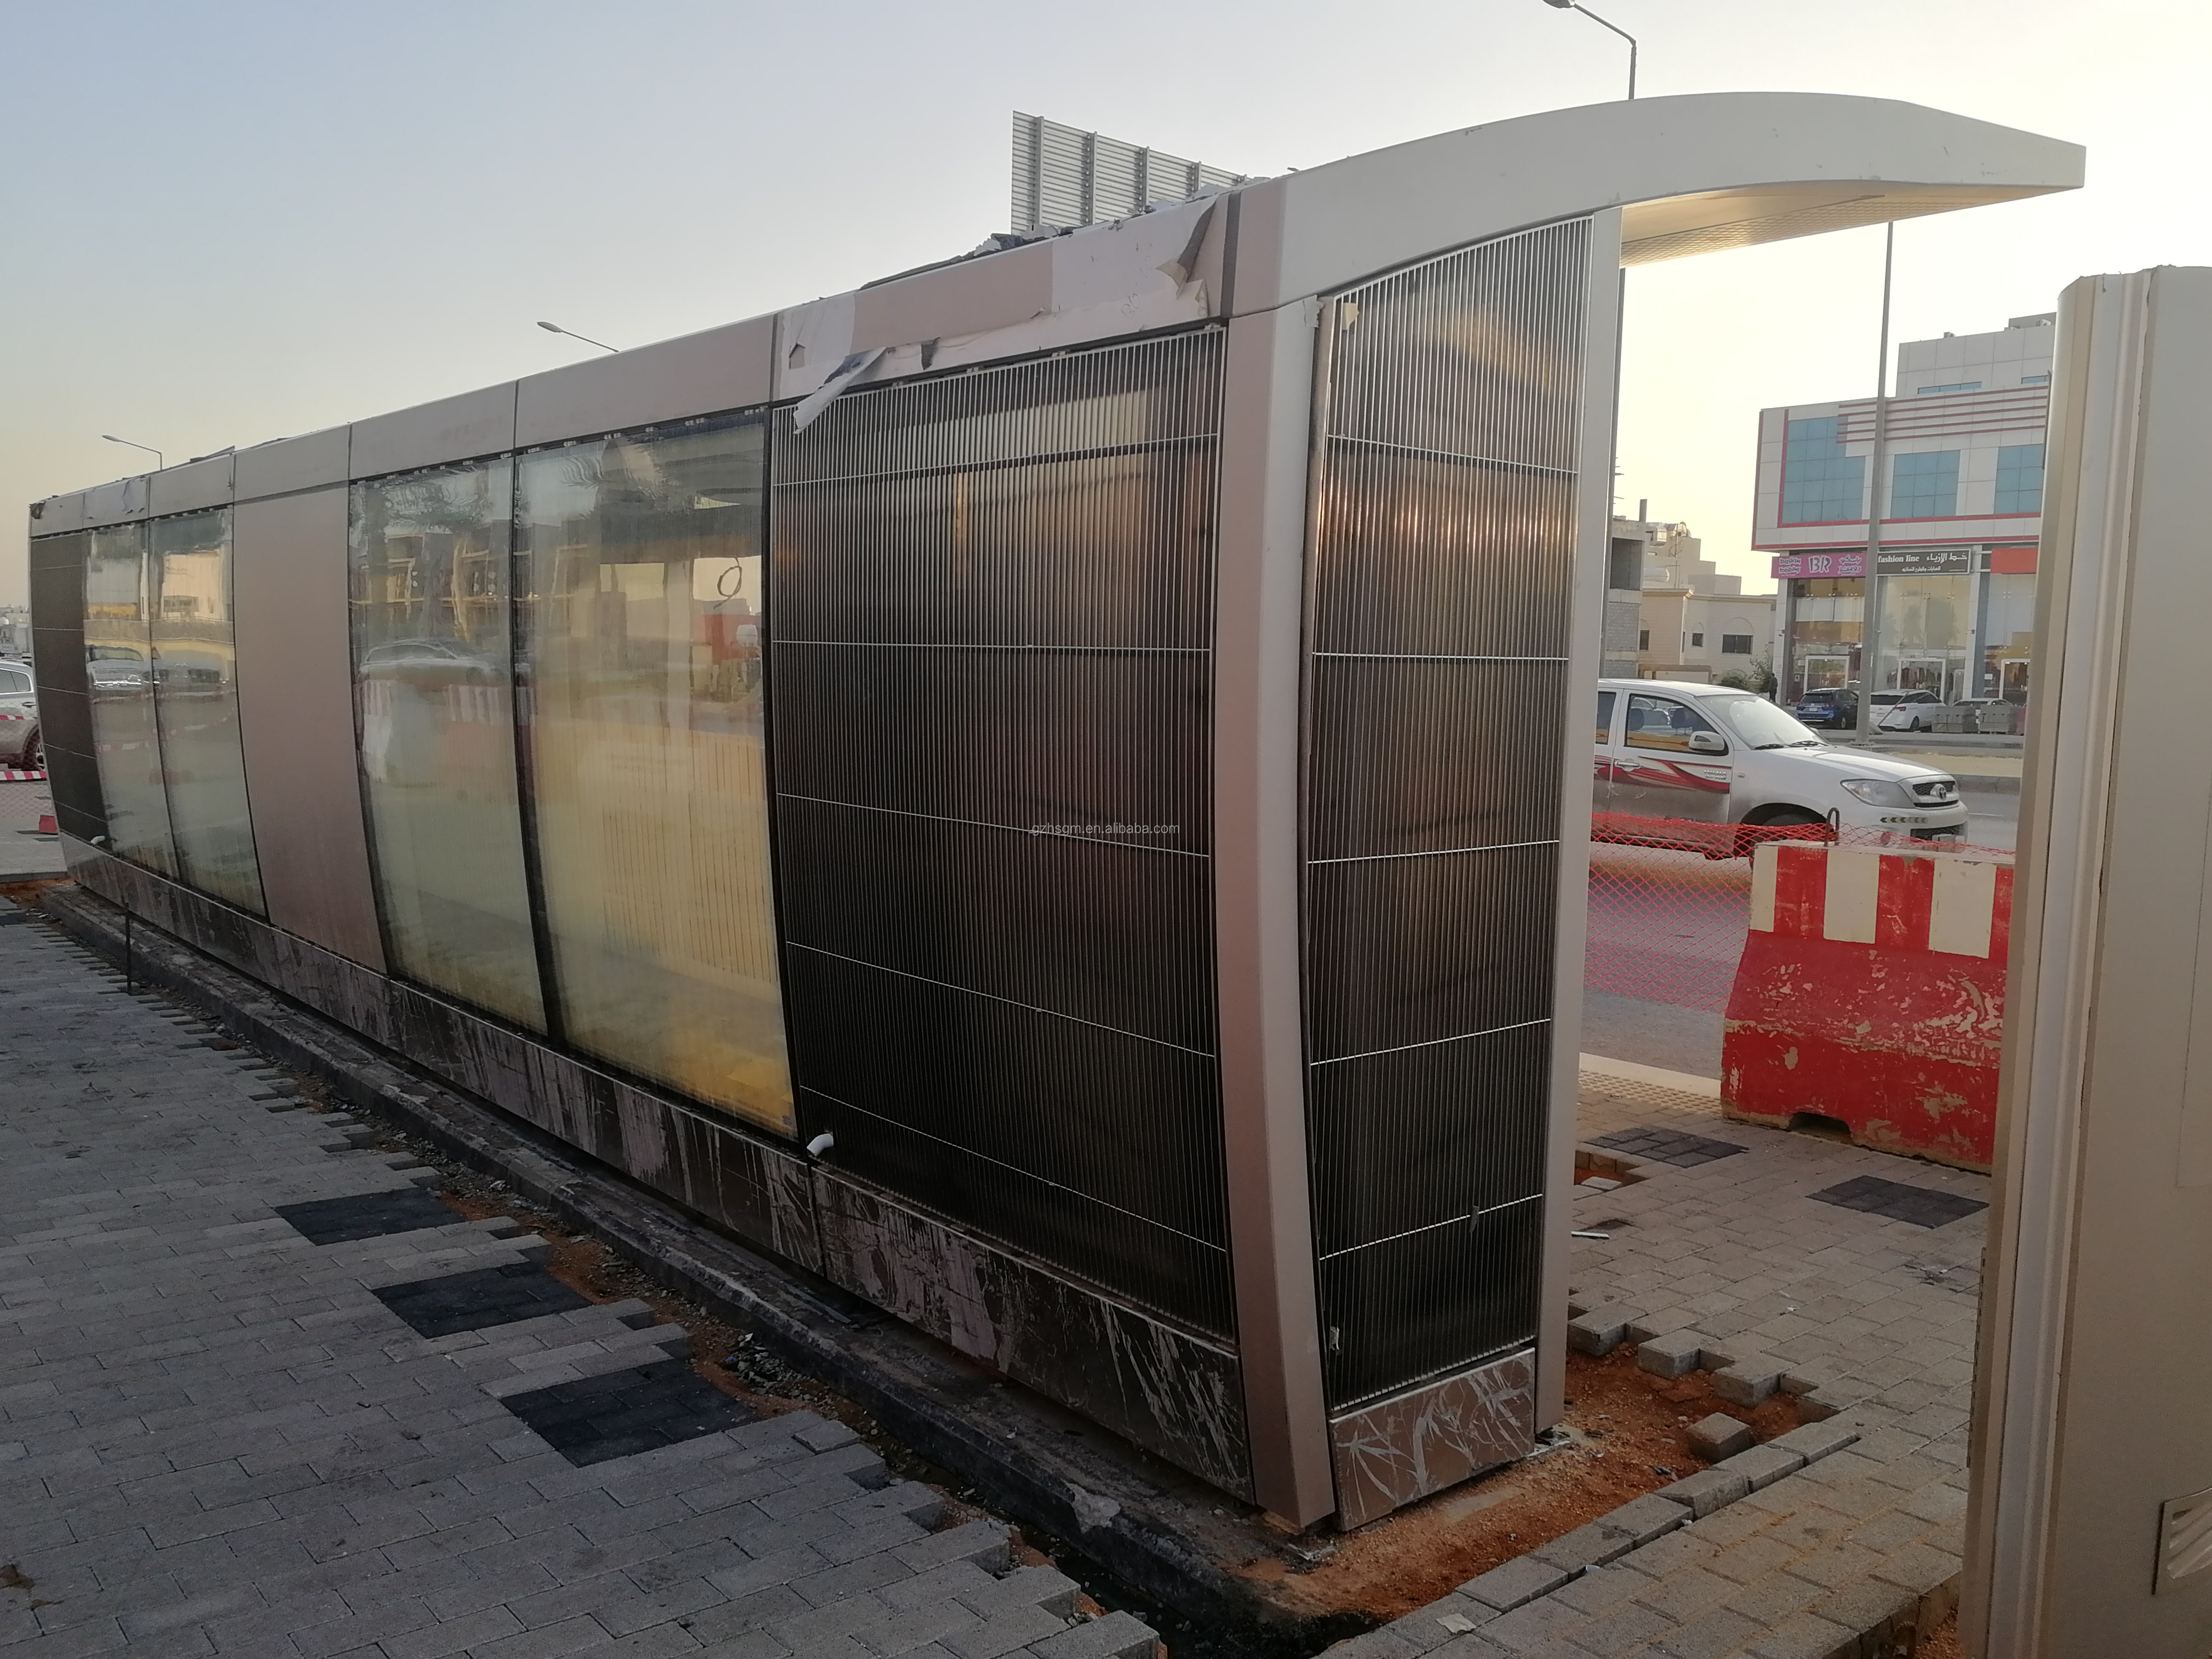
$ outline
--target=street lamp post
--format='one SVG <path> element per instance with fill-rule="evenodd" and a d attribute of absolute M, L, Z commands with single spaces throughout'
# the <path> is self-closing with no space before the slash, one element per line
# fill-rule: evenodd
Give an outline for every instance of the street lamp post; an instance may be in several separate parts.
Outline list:
<path fill-rule="evenodd" d="M 541 329 L 556 334 L 575 338 L 611 353 L 619 353 L 620 349 L 576 333 L 550 321 L 539 320 L 537 325 Z"/>
<path fill-rule="evenodd" d="M 1545 0 L 1547 3 L 1557 9 L 1574 10 L 1598 23 L 1628 42 L 1630 53 L 1628 76 L 1627 99 L 1635 100 L 1638 62 L 1638 43 L 1636 38 L 1574 0 Z"/>
<path fill-rule="evenodd" d="M 163 453 L 158 449 L 111 434 L 101 434 L 106 441 L 140 449 L 155 455 L 157 469 L 166 466 Z"/>

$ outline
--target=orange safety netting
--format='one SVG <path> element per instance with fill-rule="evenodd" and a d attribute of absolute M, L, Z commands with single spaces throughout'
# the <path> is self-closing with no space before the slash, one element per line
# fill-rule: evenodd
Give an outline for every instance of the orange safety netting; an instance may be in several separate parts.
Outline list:
<path fill-rule="evenodd" d="M 1587 990 L 1716 1012 L 1724 1012 L 1748 927 L 1753 850 L 1764 841 L 1805 841 L 1912 851 L 2009 858 L 2009 852 L 1951 841 L 1923 841 L 1880 831 L 1837 830 L 1824 823 L 1772 828 L 1597 814 L 1592 819 L 1584 983 Z"/>

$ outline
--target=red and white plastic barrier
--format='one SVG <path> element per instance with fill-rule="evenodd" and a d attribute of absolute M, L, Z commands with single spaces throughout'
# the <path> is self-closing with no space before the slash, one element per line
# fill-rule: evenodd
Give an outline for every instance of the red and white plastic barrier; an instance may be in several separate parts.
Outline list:
<path fill-rule="evenodd" d="M 28 769 L 0 768 L 0 782 L 9 781 L 47 781 L 48 775 L 44 769 Z"/>
<path fill-rule="evenodd" d="M 2008 861 L 1943 854 L 1770 843 L 1754 854 L 1749 933 L 1726 1013 L 1721 1093 L 1729 1115 L 1782 1126 L 1805 1112 L 1842 1121 L 1859 1144 L 1983 1170 L 1992 1162 L 2014 872 Z"/>

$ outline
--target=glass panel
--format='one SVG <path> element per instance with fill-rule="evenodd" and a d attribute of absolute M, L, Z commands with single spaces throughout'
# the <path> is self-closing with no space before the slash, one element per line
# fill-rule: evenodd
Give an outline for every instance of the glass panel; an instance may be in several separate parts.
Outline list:
<path fill-rule="evenodd" d="M 1789 630 L 1783 691 L 1786 699 L 1796 700 L 1811 690 L 1844 687 L 1857 671 L 1863 627 L 1864 578 L 1803 579 L 1795 583 Z"/>
<path fill-rule="evenodd" d="M 784 1133 L 793 1130 L 770 878 L 763 735 L 762 428 L 754 421 L 724 421 L 654 434 L 612 439 L 526 457 L 520 463 L 520 514 L 531 589 L 521 605 L 527 677 L 533 696 L 532 781 L 554 969 L 566 1037 L 572 1044 Z"/>
<path fill-rule="evenodd" d="M 230 514 L 228 508 L 152 522 L 146 529 L 155 605 L 151 623 L 156 715 L 178 874 L 186 884 L 244 908 L 262 914 L 264 902 L 252 830 L 238 720 L 231 599 Z"/>
<path fill-rule="evenodd" d="M 1948 702 L 1968 696 L 1967 657 L 1970 639 L 1972 577 L 1965 574 L 1933 574 L 1887 577 L 1881 586 L 1882 623 L 1881 633 L 1882 689 L 1928 691 Z"/>
<path fill-rule="evenodd" d="M 1955 517 L 1960 452 L 1952 451 L 1900 453 L 1894 458 L 1891 495 L 1885 516 L 1892 520 Z"/>
<path fill-rule="evenodd" d="M 154 701 L 150 617 L 143 524 L 94 532 L 86 569 L 84 633 L 90 711 L 111 851 L 167 876 L 177 872 L 164 786 Z"/>
<path fill-rule="evenodd" d="M 1784 525 L 1848 520 L 1863 516 L 1865 459 L 1844 454 L 1841 417 L 1831 416 L 1788 421 L 1780 520 Z"/>
<path fill-rule="evenodd" d="M 2034 654 L 2034 621 L 2036 576 L 2031 574 L 1993 574 L 1984 577 L 1983 592 L 1982 677 L 1977 695 L 2018 702 L 2026 701 L 2030 663 Z"/>
<path fill-rule="evenodd" d="M 2025 514 L 2040 513 L 2045 465 L 2045 446 L 2040 443 L 1999 447 L 1993 510 L 1997 514 Z"/>
<path fill-rule="evenodd" d="M 544 1030 L 544 1012 L 525 869 L 514 743 L 509 592 L 512 463 L 497 460 L 442 472 L 354 486 L 350 529 L 351 613 L 362 773 L 379 896 L 391 959 L 400 973 L 533 1030 Z"/>
<path fill-rule="evenodd" d="M 1594 743 L 1602 745 L 1609 740 L 1616 694 L 1609 690 L 1599 692 L 1595 729 Z"/>

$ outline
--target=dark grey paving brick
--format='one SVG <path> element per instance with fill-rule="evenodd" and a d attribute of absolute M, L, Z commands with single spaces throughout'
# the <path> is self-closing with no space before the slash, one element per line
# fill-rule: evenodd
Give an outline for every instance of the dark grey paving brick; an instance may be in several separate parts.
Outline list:
<path fill-rule="evenodd" d="M 434 1338 L 584 1309 L 591 1305 L 588 1300 L 534 1263 L 520 1262 L 375 1288 L 375 1297 L 422 1335 Z"/>
<path fill-rule="evenodd" d="M 1931 1229 L 1943 1226 L 1988 1208 L 1986 1202 L 1959 1194 L 1928 1188 L 1873 1176 L 1862 1176 L 1808 1195 L 1820 1201 Z"/>
<path fill-rule="evenodd" d="M 276 1212 L 313 1243 L 323 1245 L 458 1224 L 461 1218 L 458 1213 L 416 1186 L 396 1190 L 276 1206 Z"/>
<path fill-rule="evenodd" d="M 1677 1130 L 1656 1127 L 1636 1127 L 1602 1136 L 1591 1144 L 1644 1160 L 1680 1167 L 1692 1167 L 1743 1154 L 1747 1149 L 1740 1144 Z"/>

